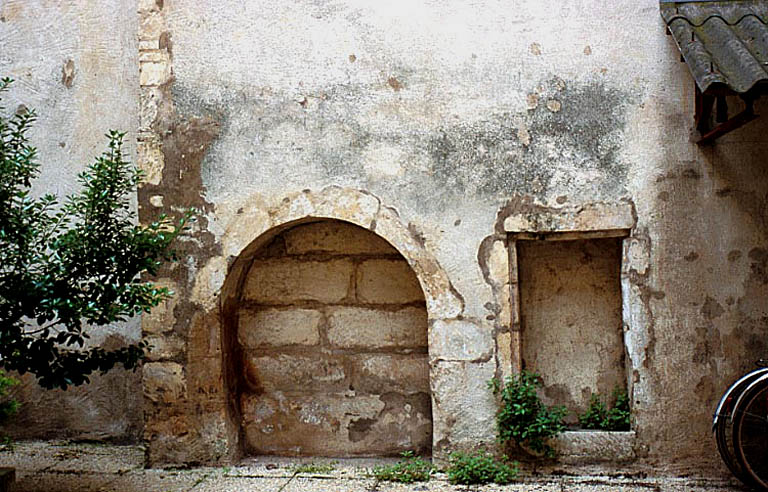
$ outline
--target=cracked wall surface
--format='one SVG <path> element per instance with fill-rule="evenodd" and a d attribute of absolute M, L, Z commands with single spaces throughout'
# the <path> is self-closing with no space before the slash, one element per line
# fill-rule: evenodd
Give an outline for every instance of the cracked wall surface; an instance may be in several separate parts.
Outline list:
<path fill-rule="evenodd" d="M 765 351 L 768 177 L 764 170 L 766 120 L 759 119 L 704 148 L 691 143 L 693 82 L 672 40 L 663 33 L 656 0 L 602 2 L 522 1 L 511 10 L 505 2 L 457 3 L 294 0 L 280 3 L 188 0 L 99 1 L 77 9 L 8 0 L 4 3 L 0 33 L 16 51 L 0 61 L 25 80 L 20 94 L 51 115 L 39 135 L 72 132 L 72 144 L 53 139 L 41 147 L 41 154 L 57 159 L 76 147 L 88 157 L 101 149 L 90 125 L 128 122 L 137 136 L 137 161 L 148 176 L 138 198 L 141 221 L 193 207 L 201 212 L 190 236 L 180 244 L 181 261 L 161 272 L 161 282 L 177 292 L 175 299 L 143 319 L 143 334 L 155 348 L 143 369 L 143 381 L 124 379 L 131 395 L 144 391 L 145 436 L 150 463 L 219 462 L 234 459 L 243 449 L 233 347 L 238 343 L 231 329 L 239 291 L 257 251 L 282 231 L 308 218 L 344 220 L 378 234 L 402 254 L 418 280 L 425 298 L 433 430 L 432 449 L 437 458 L 452 450 L 494 446 L 494 400 L 485 382 L 517 371 L 522 362 L 517 249 L 509 234 L 599 234 L 607 229 L 624 231 L 620 279 L 627 380 L 633 412 L 634 457 L 655 469 L 726 475 L 708 435 L 709 417 L 720 392 Z M 54 190 L 70 182 L 75 169 L 48 165 L 45 186 Z M 26 32 L 49 36 L 56 42 L 27 41 Z M 132 110 L 139 90 L 139 123 Z M 765 112 L 767 101 L 758 100 L 756 111 Z M 115 13 L 104 27 L 103 11 Z"/>

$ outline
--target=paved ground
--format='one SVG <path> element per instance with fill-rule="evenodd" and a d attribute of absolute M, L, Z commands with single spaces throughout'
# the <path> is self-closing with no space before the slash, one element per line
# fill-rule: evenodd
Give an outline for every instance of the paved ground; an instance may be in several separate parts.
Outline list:
<path fill-rule="evenodd" d="M 186 470 L 143 469 L 144 453 L 140 446 L 119 446 L 95 444 L 74 444 L 63 442 L 24 442 L 16 445 L 13 451 L 0 451 L 0 466 L 13 466 L 17 471 L 16 492 L 237 492 L 243 491 L 274 492 L 398 492 L 447 491 L 561 492 L 565 491 L 584 492 L 733 492 L 746 490 L 733 481 L 664 477 L 591 475 L 531 475 L 530 471 L 516 484 L 501 487 L 496 485 L 467 487 L 450 485 L 439 472 L 430 482 L 404 485 L 380 482 L 368 476 L 368 468 L 387 460 L 345 460 L 333 463 L 333 470 L 326 473 L 295 473 L 297 463 L 329 464 L 331 459 L 299 460 L 264 457 L 246 460 L 238 466 L 218 468 L 197 468 Z"/>

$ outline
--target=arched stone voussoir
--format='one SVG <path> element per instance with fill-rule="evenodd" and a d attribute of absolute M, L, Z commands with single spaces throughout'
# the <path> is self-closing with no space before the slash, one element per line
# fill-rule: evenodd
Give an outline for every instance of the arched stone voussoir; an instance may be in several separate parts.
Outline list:
<path fill-rule="evenodd" d="M 356 189 L 331 186 L 318 191 L 305 190 L 284 195 L 274 204 L 260 197 L 247 197 L 240 204 L 228 205 L 227 210 L 238 210 L 224 226 L 221 239 L 223 246 L 222 250 L 235 259 L 231 265 L 222 290 L 223 306 L 227 304 L 227 299 L 234 300 L 248 263 L 260 248 L 285 229 L 313 219 L 331 219 L 345 221 L 373 231 L 389 243 L 401 253 L 414 271 L 424 292 L 429 318 L 454 318 L 463 312 L 463 301 L 455 292 L 445 272 L 420 239 L 413 234 L 394 208 L 383 206 L 379 198 L 368 192 Z M 236 236 L 227 239 L 228 233 Z M 218 216 L 217 220 L 227 220 Z"/>
<path fill-rule="evenodd" d="M 305 190 L 285 196 L 277 206 L 270 209 L 269 213 L 275 227 L 310 217 L 342 220 L 370 230 L 381 207 L 381 201 L 372 194 L 361 190 L 336 186 L 329 186 L 319 191 Z"/>
<path fill-rule="evenodd" d="M 377 216 L 372 230 L 391 244 L 404 256 L 416 274 L 425 296 L 429 319 L 448 319 L 457 317 L 463 312 L 464 306 L 463 301 L 453 288 L 445 272 L 436 259 L 427 249 L 420 238 L 416 236 L 402 220 L 396 210 L 388 207 L 382 207 Z"/>

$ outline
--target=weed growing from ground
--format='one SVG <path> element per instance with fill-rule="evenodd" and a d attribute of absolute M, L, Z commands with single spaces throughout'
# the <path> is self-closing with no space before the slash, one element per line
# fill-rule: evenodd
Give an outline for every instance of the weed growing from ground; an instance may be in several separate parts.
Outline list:
<path fill-rule="evenodd" d="M 374 467 L 371 474 L 379 481 L 386 481 L 393 482 L 408 483 L 428 481 L 434 470 L 433 464 L 417 456 L 411 450 L 401 453 L 402 459 L 393 465 L 380 466 Z"/>
<path fill-rule="evenodd" d="M 294 465 L 289 469 L 295 474 L 326 474 L 330 473 L 335 470 L 336 465 L 338 462 L 334 461 L 327 463 L 316 463 L 314 462 Z"/>
<path fill-rule="evenodd" d="M 531 372 L 523 371 L 518 375 L 507 378 L 503 384 L 497 379 L 492 379 L 488 385 L 501 400 L 496 419 L 497 423 L 497 440 L 504 445 L 514 443 L 520 446 L 525 446 L 538 453 L 542 453 L 548 457 L 554 457 L 554 451 L 547 441 L 565 430 L 564 418 L 567 412 L 565 406 L 545 406 L 541 401 L 536 391 L 541 385 L 539 375 Z"/>
<path fill-rule="evenodd" d="M 478 452 L 473 454 L 456 453 L 450 454 L 450 464 L 446 471 L 450 483 L 464 485 L 493 483 L 502 484 L 508 484 L 517 478 L 518 474 L 518 463 L 508 463 L 496 460 L 493 455 L 482 452 Z"/>

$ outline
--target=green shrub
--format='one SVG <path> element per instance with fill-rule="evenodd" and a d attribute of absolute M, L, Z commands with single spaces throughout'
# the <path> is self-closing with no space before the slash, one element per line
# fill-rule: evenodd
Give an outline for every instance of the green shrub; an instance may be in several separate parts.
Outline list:
<path fill-rule="evenodd" d="M 5 424 L 18 410 L 20 405 L 18 401 L 11 397 L 10 398 L 9 392 L 10 388 L 18 384 L 18 380 L 8 376 L 2 371 L 0 371 L 0 425 Z M 12 449 L 12 442 L 10 438 L 4 435 L 0 437 L 0 449 Z"/>
<path fill-rule="evenodd" d="M 381 466 L 373 467 L 372 474 L 378 481 L 384 481 L 408 483 L 428 481 L 434 470 L 433 464 L 416 456 L 411 450 L 401 453 L 402 459 L 393 465 Z"/>
<path fill-rule="evenodd" d="M 27 135 L 36 117 L 34 111 L 20 111 L 8 116 L 0 105 L 0 369 L 33 374 L 42 387 L 64 389 L 89 382 L 90 374 L 107 372 L 117 365 L 135 370 L 145 355 L 147 343 L 143 341 L 116 348 L 88 347 L 86 340 L 114 322 L 126 320 L 142 312 L 147 312 L 171 296 L 170 290 L 147 281 L 164 263 L 175 258 L 171 245 L 191 218 L 191 212 L 184 213 L 175 221 L 162 215 L 149 225 L 139 225 L 131 203 L 143 174 L 125 159 L 129 155 L 123 151 L 124 133 L 109 131 L 108 149 L 77 177 L 82 188 L 62 202 L 51 193 L 40 196 L 33 192 L 33 183 L 40 173 L 41 165 Z M 13 81 L 3 77 L 0 81 L 0 99 Z M 52 163 L 48 166 L 60 166 L 64 163 Z"/>
<path fill-rule="evenodd" d="M 503 385 L 496 378 L 488 382 L 495 394 L 500 396 L 501 404 L 496 418 L 497 422 L 497 440 L 504 445 L 514 443 L 549 457 L 554 457 L 554 450 L 545 442 L 550 438 L 564 431 L 565 427 L 563 420 L 567 412 L 564 406 L 545 406 L 541 401 L 537 393 L 537 389 L 542 386 L 538 374 L 523 371 L 518 375 L 508 378 Z"/>
<path fill-rule="evenodd" d="M 448 476 L 448 480 L 453 484 L 460 484 L 464 485 L 494 483 L 501 484 L 508 484 L 518 477 L 518 467 L 516 462 L 510 464 L 496 460 L 493 456 L 487 453 L 481 452 L 473 454 L 457 453 L 450 454 L 450 464 L 446 471 Z"/>
<path fill-rule="evenodd" d="M 20 405 L 19 402 L 9 396 L 9 392 L 10 388 L 18 384 L 18 380 L 8 376 L 4 372 L 0 371 L 0 425 L 4 424 L 9 418 L 17 412 Z"/>
<path fill-rule="evenodd" d="M 592 429 L 612 431 L 628 431 L 630 428 L 630 420 L 629 399 L 626 391 L 617 386 L 613 391 L 612 398 L 615 402 L 612 408 L 608 409 L 602 398 L 597 394 L 592 394 L 590 400 L 590 404 L 586 412 L 579 416 L 579 422 L 582 427 L 586 429 Z"/>

